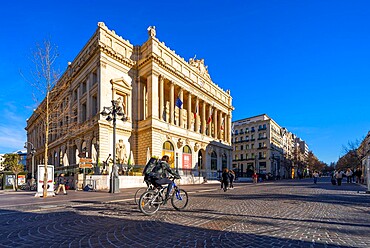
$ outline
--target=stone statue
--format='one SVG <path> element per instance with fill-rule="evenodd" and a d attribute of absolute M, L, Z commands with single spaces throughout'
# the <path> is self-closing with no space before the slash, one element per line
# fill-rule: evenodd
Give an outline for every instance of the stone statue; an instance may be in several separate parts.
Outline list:
<path fill-rule="evenodd" d="M 208 72 L 208 65 L 207 67 L 204 63 L 204 59 L 195 59 L 195 57 L 189 59 L 189 65 L 197 69 L 199 73 L 201 76 L 205 76 L 209 78 L 210 80 L 210 76 Z"/>
<path fill-rule="evenodd" d="M 116 145 L 116 155 L 118 159 L 118 163 L 123 164 L 127 164 L 127 156 L 126 151 L 125 144 L 124 144 L 122 139 L 120 139 L 118 143 Z"/>
<path fill-rule="evenodd" d="M 149 26 L 147 30 L 148 30 L 148 35 L 151 37 L 155 37 L 156 35 L 156 33 L 155 26 Z"/>

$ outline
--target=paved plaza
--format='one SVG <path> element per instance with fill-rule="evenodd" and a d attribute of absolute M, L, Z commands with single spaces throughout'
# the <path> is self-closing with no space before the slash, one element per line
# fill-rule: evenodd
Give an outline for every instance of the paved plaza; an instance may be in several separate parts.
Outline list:
<path fill-rule="evenodd" d="M 217 184 L 183 186 L 189 193 L 189 204 L 186 211 L 176 212 L 169 203 L 153 216 L 145 216 L 138 209 L 133 200 L 133 195 L 136 189 L 124 189 L 118 194 L 111 194 L 104 192 L 80 192 L 70 191 L 68 195 L 61 195 L 44 199 L 35 197 L 29 192 L 0 192 L 0 247 L 234 247 L 370 247 L 370 195 L 362 193 L 365 189 L 358 185 L 345 183 L 341 186 L 332 186 L 328 178 L 320 178 L 319 183 L 314 185 L 311 179 L 297 180 L 284 180 L 259 184 L 243 183 L 236 183 L 234 189 L 223 193 Z"/>

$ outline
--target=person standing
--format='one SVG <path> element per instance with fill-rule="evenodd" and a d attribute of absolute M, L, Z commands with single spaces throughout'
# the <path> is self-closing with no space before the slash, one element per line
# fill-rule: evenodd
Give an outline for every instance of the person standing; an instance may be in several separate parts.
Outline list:
<path fill-rule="evenodd" d="M 341 186 L 341 183 L 343 178 L 343 174 L 344 174 L 342 170 L 338 170 L 340 171 L 337 171 L 336 176 L 335 175 L 337 182 L 338 186 Z"/>
<path fill-rule="evenodd" d="M 67 194 L 65 186 L 65 181 L 66 181 L 63 173 L 62 172 L 58 178 L 58 186 L 57 190 L 55 194 L 58 195 L 61 188 L 62 190 L 63 188 L 63 191 L 64 195 L 68 195 Z"/>
<path fill-rule="evenodd" d="M 235 179 L 235 174 L 233 170 L 231 170 L 229 171 L 230 185 L 230 189 L 233 189 L 233 183 Z"/>
<path fill-rule="evenodd" d="M 352 179 L 353 173 L 351 169 L 349 168 L 348 168 L 345 175 L 346 175 L 347 179 L 347 183 L 352 183 Z"/>
<path fill-rule="evenodd" d="M 313 175 L 312 175 L 314 180 L 314 184 L 317 184 L 318 176 L 319 178 L 319 173 L 316 171 L 314 171 Z"/>
<path fill-rule="evenodd" d="M 226 168 L 224 168 L 224 170 L 222 174 L 222 177 L 221 188 L 223 187 L 224 192 L 226 192 L 229 185 L 230 178 L 228 169 Z"/>
<path fill-rule="evenodd" d="M 255 170 L 252 176 L 253 182 L 253 183 L 257 183 L 258 181 L 258 176 Z"/>
<path fill-rule="evenodd" d="M 360 168 L 358 167 L 357 166 L 356 173 L 356 183 L 361 183 L 362 172 Z"/>

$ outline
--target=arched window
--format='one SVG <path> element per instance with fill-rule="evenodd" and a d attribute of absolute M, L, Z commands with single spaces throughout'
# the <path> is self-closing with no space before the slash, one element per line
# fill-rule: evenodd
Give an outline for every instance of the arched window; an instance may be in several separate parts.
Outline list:
<path fill-rule="evenodd" d="M 191 148 L 187 145 L 186 144 L 183 148 L 182 166 L 182 168 L 185 170 L 191 170 L 192 168 L 192 153 Z"/>
<path fill-rule="evenodd" d="M 227 168 L 227 155 L 224 153 L 222 156 L 222 169 Z"/>
<path fill-rule="evenodd" d="M 58 164 L 58 154 L 55 150 L 54 155 L 54 161 L 53 162 L 54 166 L 58 166 L 57 162 Z"/>
<path fill-rule="evenodd" d="M 64 151 L 60 150 L 59 155 L 59 166 L 64 165 L 63 162 L 63 152 Z"/>
<path fill-rule="evenodd" d="M 174 168 L 175 165 L 174 160 L 174 147 L 171 142 L 167 141 L 163 143 L 162 156 L 167 155 L 169 156 L 169 164 L 171 168 Z"/>
<path fill-rule="evenodd" d="M 214 150 L 211 154 L 211 170 L 217 170 L 217 155 L 215 151 Z"/>

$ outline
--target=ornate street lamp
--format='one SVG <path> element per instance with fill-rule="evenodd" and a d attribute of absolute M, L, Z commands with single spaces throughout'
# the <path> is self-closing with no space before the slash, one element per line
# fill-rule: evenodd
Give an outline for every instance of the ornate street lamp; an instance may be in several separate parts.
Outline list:
<path fill-rule="evenodd" d="M 123 121 L 127 121 L 127 118 L 124 113 L 120 103 L 121 103 L 120 98 L 117 100 L 112 100 L 112 106 L 108 107 L 103 107 L 103 111 L 100 114 L 105 117 L 108 122 L 113 121 L 113 165 L 111 174 L 110 179 L 110 193 L 119 193 L 119 185 L 118 168 L 116 164 L 116 153 L 115 149 L 116 141 L 116 120 L 117 116 Z"/>
<path fill-rule="evenodd" d="M 32 157 L 31 168 L 31 185 L 34 184 L 35 181 L 34 176 L 34 155 L 36 152 L 35 148 L 34 147 L 33 143 L 29 142 L 25 142 L 24 148 L 28 149 L 28 145 L 32 146 L 31 147 L 30 153 Z"/>

